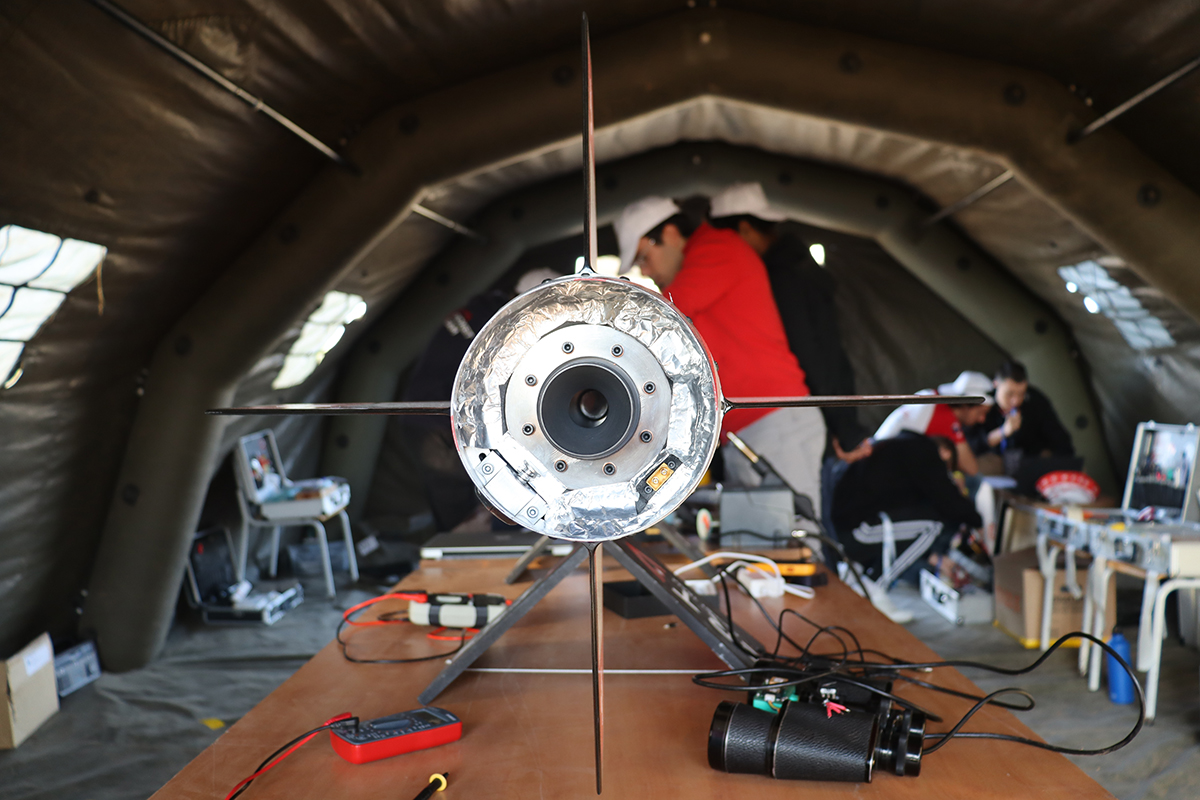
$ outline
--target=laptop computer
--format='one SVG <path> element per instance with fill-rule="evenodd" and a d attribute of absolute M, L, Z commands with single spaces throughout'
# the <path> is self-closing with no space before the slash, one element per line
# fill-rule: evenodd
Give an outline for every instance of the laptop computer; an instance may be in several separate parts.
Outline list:
<path fill-rule="evenodd" d="M 449 558 L 516 557 L 538 542 L 540 535 L 529 531 L 510 531 L 467 533 L 438 533 L 422 545 L 420 555 L 421 559 L 432 560 Z M 556 540 L 549 546 L 549 555 L 564 556 L 571 554 L 573 543 Z"/>

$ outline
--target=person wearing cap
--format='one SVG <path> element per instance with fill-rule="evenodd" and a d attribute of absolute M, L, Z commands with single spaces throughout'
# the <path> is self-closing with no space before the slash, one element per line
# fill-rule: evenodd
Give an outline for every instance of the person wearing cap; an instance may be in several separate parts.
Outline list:
<path fill-rule="evenodd" d="M 732 397 L 789 397 L 810 395 L 805 375 L 789 347 L 763 263 L 753 249 L 734 232 L 691 221 L 674 201 L 661 197 L 647 197 L 626 207 L 614 223 L 624 272 L 638 266 L 695 326 L 713 356 L 724 395 Z M 754 450 L 767 458 L 797 491 L 807 495 L 819 511 L 821 458 L 826 436 L 822 414 L 812 407 L 775 409 L 735 410 L 723 416 L 722 435 L 733 431 Z M 727 449 L 726 473 L 732 482 L 753 486 L 761 481 L 748 461 Z"/>
<path fill-rule="evenodd" d="M 982 373 L 964 370 L 953 383 L 939 385 L 936 391 L 923 389 L 919 394 L 962 395 L 983 395 L 986 401 L 978 405 L 912 404 L 901 406 L 893 411 L 884 421 L 873 437 L 877 441 L 893 438 L 903 431 L 912 431 L 932 437 L 944 437 L 954 444 L 959 468 L 968 476 L 978 475 L 978 463 L 966 437 L 967 430 L 983 422 L 994 402 L 989 394 L 993 383 Z"/>
<path fill-rule="evenodd" d="M 793 232 L 781 229 L 779 225 L 787 216 L 770 206 L 761 183 L 734 183 L 711 198 L 710 220 L 714 227 L 735 231 L 763 260 L 791 350 L 805 373 L 809 389 L 816 395 L 851 395 L 856 393 L 854 372 L 842 343 L 834 298 L 836 283 L 832 275 L 815 262 L 806 244 Z M 821 409 L 830 437 L 826 453 L 851 462 L 870 454 L 871 441 L 853 406 Z"/>
<path fill-rule="evenodd" d="M 1009 360 L 999 365 L 992 383 L 995 389 L 995 404 L 989 410 L 985 418 L 967 431 L 968 439 L 975 454 L 993 453 L 1019 460 L 1021 454 L 1028 456 L 1072 456 L 1075 452 L 1071 436 L 1061 422 L 1047 396 L 1030 384 L 1026 368 L 1019 362 Z"/>

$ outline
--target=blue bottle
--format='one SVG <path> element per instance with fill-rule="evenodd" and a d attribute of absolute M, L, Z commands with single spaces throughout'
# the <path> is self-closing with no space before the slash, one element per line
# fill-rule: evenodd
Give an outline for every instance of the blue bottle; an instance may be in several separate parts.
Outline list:
<path fill-rule="evenodd" d="M 1134 689 L 1131 677 L 1112 654 L 1106 653 L 1106 664 L 1109 698 L 1115 704 L 1129 704 L 1134 702 Z M 1113 650 L 1120 654 L 1127 664 L 1131 663 L 1130 644 L 1121 633 L 1115 630 L 1108 643 Z"/>

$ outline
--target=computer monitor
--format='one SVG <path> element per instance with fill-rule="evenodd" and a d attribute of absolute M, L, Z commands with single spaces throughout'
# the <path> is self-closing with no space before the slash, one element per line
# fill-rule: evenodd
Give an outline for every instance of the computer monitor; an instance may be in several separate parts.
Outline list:
<path fill-rule="evenodd" d="M 1200 449 L 1200 429 L 1193 424 L 1181 425 L 1158 424 L 1152 421 L 1138 424 L 1121 509 L 1136 512 L 1149 506 L 1161 509 L 1177 510 L 1179 520 L 1200 523 L 1200 501 L 1195 472 L 1197 454 Z"/>

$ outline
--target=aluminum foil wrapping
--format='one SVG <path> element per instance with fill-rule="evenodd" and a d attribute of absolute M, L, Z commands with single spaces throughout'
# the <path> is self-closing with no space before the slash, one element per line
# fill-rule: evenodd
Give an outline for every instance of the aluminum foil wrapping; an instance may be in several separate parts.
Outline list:
<path fill-rule="evenodd" d="M 663 297 L 630 282 L 590 275 L 560 279 L 534 288 L 505 305 L 475 336 L 457 372 L 451 402 L 452 428 L 460 457 L 486 501 L 526 528 L 557 538 L 583 542 L 606 541 L 642 531 L 668 515 L 695 489 L 708 466 L 718 443 L 720 423 L 720 389 L 710 354 L 686 318 Z M 523 356 L 541 338 L 567 325 L 606 325 L 636 339 L 650 351 L 670 381 L 670 420 L 662 452 L 678 458 L 679 466 L 638 511 L 638 487 L 659 464 L 657 458 L 623 482 L 597 481 L 597 485 L 570 489 L 561 482 L 552 464 L 542 463 L 505 424 L 503 402 L 505 388 Z M 510 474 L 494 480 L 493 466 Z"/>

